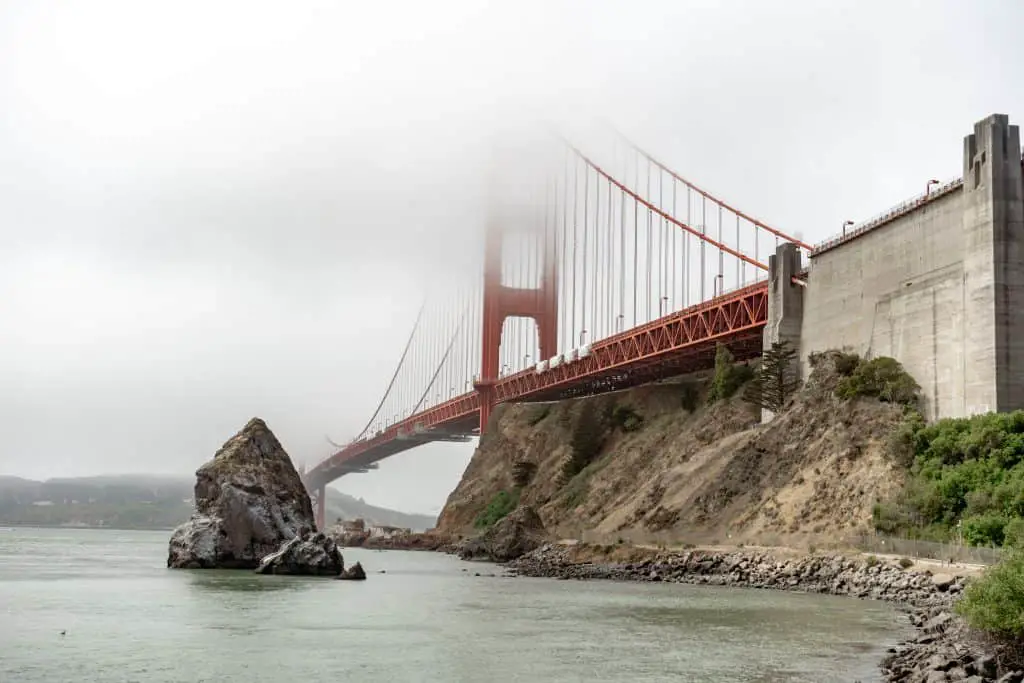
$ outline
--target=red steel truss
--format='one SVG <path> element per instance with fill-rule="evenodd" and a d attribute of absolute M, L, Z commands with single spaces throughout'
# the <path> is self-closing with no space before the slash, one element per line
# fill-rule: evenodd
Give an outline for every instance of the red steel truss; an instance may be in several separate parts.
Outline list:
<path fill-rule="evenodd" d="M 759 356 L 762 345 L 762 330 L 767 321 L 768 283 L 760 282 L 596 342 L 585 357 L 565 362 L 543 372 L 530 369 L 495 380 L 493 388 L 497 402 L 551 400 L 616 390 L 681 374 L 711 368 L 718 342 L 726 344 L 739 361 Z M 414 415 L 368 438 L 353 442 L 309 471 L 305 478 L 310 489 L 318 489 L 346 472 L 357 470 L 389 456 L 428 442 L 445 441 L 464 441 L 478 430 L 481 395 L 472 391 Z"/>

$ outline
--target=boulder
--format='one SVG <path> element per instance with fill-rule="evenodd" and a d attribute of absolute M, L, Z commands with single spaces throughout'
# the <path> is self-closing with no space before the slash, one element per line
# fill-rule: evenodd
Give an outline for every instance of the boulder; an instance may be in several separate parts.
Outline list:
<path fill-rule="evenodd" d="M 297 537 L 285 542 L 279 550 L 264 557 L 255 571 L 261 574 L 309 575 L 324 576 L 338 576 L 344 569 L 343 555 L 332 538 L 320 532 L 308 534 L 301 538 Z"/>
<path fill-rule="evenodd" d="M 533 508 L 527 505 L 522 505 L 497 522 L 481 536 L 469 539 L 460 544 L 459 555 L 461 559 L 472 560 L 487 560 L 495 562 L 508 562 L 536 549 L 547 542 L 546 531 L 539 516 Z"/>
<path fill-rule="evenodd" d="M 523 504 L 504 518 L 500 520 L 484 535 L 491 558 L 496 562 L 505 562 L 515 559 L 544 545 L 547 541 L 545 528 L 539 516 L 532 507 Z"/>
<path fill-rule="evenodd" d="M 458 556 L 463 560 L 476 560 L 487 561 L 491 560 L 488 546 L 483 536 L 478 536 L 465 539 L 459 542 L 456 547 Z"/>
<path fill-rule="evenodd" d="M 283 544 L 295 539 L 302 539 L 316 531 L 310 498 L 287 453 L 265 423 L 260 418 L 254 418 L 220 448 L 211 460 L 197 470 L 194 493 L 195 509 L 192 519 L 175 529 L 170 539 L 167 566 L 175 568 L 257 568 L 264 557 L 279 550 Z"/>
<path fill-rule="evenodd" d="M 337 578 L 340 580 L 366 580 L 366 575 L 361 563 L 357 562 L 343 571 Z"/>

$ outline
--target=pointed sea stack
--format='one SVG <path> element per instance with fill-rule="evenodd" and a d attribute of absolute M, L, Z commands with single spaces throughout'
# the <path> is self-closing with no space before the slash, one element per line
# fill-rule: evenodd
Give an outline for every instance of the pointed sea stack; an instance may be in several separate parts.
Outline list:
<path fill-rule="evenodd" d="M 225 443 L 211 460 L 198 469 L 194 495 L 196 511 L 190 520 L 173 531 L 169 546 L 168 568 L 219 568 L 256 569 L 261 560 L 295 539 L 302 540 L 314 534 L 316 530 L 310 498 L 288 455 L 262 419 L 252 418 L 243 429 Z M 341 557 L 338 551 L 337 573 L 341 572 Z"/>

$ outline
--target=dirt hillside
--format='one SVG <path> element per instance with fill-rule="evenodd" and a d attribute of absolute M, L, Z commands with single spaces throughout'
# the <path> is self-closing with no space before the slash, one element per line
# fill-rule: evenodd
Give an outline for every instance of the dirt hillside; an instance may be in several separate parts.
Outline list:
<path fill-rule="evenodd" d="M 500 492 L 507 492 L 537 509 L 546 527 L 559 535 L 609 541 L 619 536 L 636 543 L 652 542 L 787 545 L 827 544 L 870 529 L 872 505 L 902 485 L 902 470 L 886 455 L 886 437 L 900 417 L 900 408 L 868 399 L 841 401 L 833 395 L 835 376 L 827 363 L 812 375 L 788 410 L 762 426 L 758 410 L 738 397 L 707 405 L 707 377 L 637 388 L 619 393 L 554 403 L 501 406 L 439 518 L 438 529 L 457 534 L 472 534 L 474 520 Z M 587 451 L 589 463 L 579 472 L 565 464 L 574 452 Z M 535 469 L 525 486 L 518 487 L 514 471 Z"/>

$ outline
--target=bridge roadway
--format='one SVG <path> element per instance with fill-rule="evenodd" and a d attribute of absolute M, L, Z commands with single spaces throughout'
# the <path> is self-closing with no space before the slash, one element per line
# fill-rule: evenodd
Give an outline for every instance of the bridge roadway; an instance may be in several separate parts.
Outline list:
<path fill-rule="evenodd" d="M 762 331 L 767 321 L 768 307 L 768 284 L 762 281 L 595 342 L 586 355 L 540 372 L 533 368 L 493 380 L 494 403 L 547 401 L 604 393 L 712 367 L 718 342 L 725 343 L 739 361 L 760 356 L 762 347 Z M 465 442 L 480 432 L 481 392 L 474 390 L 417 413 L 369 437 L 352 442 L 307 472 L 304 480 L 309 491 L 317 491 L 344 474 L 365 471 L 381 460 L 425 443 L 443 441 Z"/>

